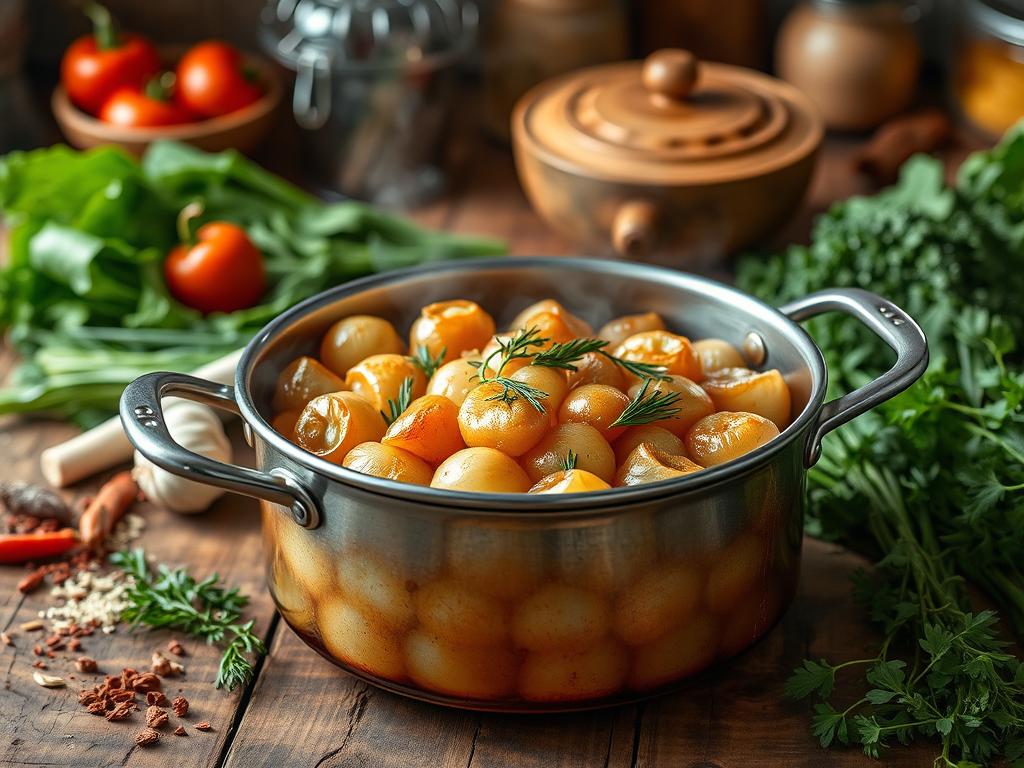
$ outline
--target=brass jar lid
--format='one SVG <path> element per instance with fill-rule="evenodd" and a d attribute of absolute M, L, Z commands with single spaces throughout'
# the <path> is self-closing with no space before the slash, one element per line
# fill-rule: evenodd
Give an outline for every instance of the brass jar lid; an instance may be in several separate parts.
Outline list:
<path fill-rule="evenodd" d="M 810 102 L 793 86 L 756 71 L 718 63 L 700 62 L 688 51 L 667 49 L 655 52 L 642 62 L 624 62 L 585 69 L 546 81 L 522 96 L 513 116 L 513 131 L 526 148 L 557 168 L 586 176 L 626 182 L 660 185 L 713 183 L 763 175 L 798 162 L 817 149 L 823 137 L 823 124 Z"/>

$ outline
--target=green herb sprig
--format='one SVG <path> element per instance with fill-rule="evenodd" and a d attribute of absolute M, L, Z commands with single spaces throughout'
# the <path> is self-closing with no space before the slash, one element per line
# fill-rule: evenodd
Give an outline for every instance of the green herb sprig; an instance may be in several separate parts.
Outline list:
<path fill-rule="evenodd" d="M 423 346 L 419 346 L 409 358 L 412 363 L 421 369 L 425 377 L 429 380 L 443 363 L 447 353 L 447 347 L 443 347 L 437 356 L 432 356 L 427 348 Z"/>
<path fill-rule="evenodd" d="M 388 426 L 394 423 L 408 408 L 412 399 L 412 389 L 414 384 L 414 380 L 412 376 L 405 377 L 400 385 L 399 390 L 395 399 L 388 399 L 387 404 L 388 411 L 379 411 Z"/>
<path fill-rule="evenodd" d="M 637 426 L 675 417 L 682 409 L 675 405 L 681 397 L 681 393 L 673 391 L 665 392 L 648 392 L 652 379 L 648 378 L 644 382 L 642 388 L 610 426 Z"/>
<path fill-rule="evenodd" d="M 502 391 L 486 399 L 490 401 L 500 400 L 509 404 L 518 398 L 523 398 L 539 412 L 546 412 L 542 401 L 550 395 L 541 389 L 502 375 L 504 369 L 511 360 L 532 358 L 535 354 L 532 348 L 541 347 L 550 340 L 541 336 L 535 327 L 521 330 L 508 338 L 497 337 L 497 348 L 481 361 L 473 361 L 469 364 L 478 370 L 477 376 L 481 382 L 494 382 L 502 387 Z M 493 376 L 487 374 L 497 357 L 497 367 Z"/>
<path fill-rule="evenodd" d="M 576 469 L 578 460 L 578 455 L 573 449 L 569 449 L 561 464 L 563 470 L 567 472 Z"/>
<path fill-rule="evenodd" d="M 560 368 L 574 372 L 578 369 L 576 365 L 583 356 L 592 353 L 599 354 L 630 373 L 640 378 L 666 381 L 670 380 L 664 366 L 629 360 L 614 356 L 605 349 L 610 343 L 605 340 L 590 338 L 579 338 L 563 343 L 554 344 L 546 350 L 535 354 L 529 364 L 539 366 Z"/>
<path fill-rule="evenodd" d="M 237 590 L 221 587 L 219 575 L 213 574 L 198 582 L 183 569 L 172 569 L 162 565 L 155 574 L 150 570 L 143 549 L 111 553 L 110 562 L 132 578 L 126 598 L 133 604 L 122 613 L 122 618 L 134 626 L 173 629 L 204 640 L 211 645 L 226 643 L 214 685 L 232 690 L 249 682 L 254 666 L 247 656 L 267 653 L 264 643 L 253 631 L 254 621 L 240 623 L 242 612 L 249 599 Z"/>

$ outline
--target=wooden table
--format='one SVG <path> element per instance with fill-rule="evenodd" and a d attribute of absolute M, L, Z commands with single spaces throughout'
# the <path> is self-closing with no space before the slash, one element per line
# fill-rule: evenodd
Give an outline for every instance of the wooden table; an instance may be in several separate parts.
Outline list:
<path fill-rule="evenodd" d="M 406 768 L 570 768 L 738 768 L 742 766 L 876 766 L 855 750 L 822 752 L 809 731 L 809 707 L 782 700 L 782 685 L 792 668 L 807 656 L 846 659 L 872 652 L 872 637 L 850 596 L 849 575 L 865 562 L 836 547 L 807 539 L 800 593 L 781 624 L 748 653 L 676 694 L 613 710 L 561 716 L 498 716 L 446 710 L 384 693 L 348 676 L 305 647 L 280 620 L 264 587 L 256 503 L 239 497 L 225 497 L 206 515 L 185 518 L 143 504 L 147 528 L 139 542 L 160 562 L 188 565 L 198 576 L 215 571 L 253 597 L 249 610 L 270 649 L 250 687 L 230 694 L 212 689 L 218 652 L 187 641 L 186 675 L 179 686 L 192 703 L 191 724 L 208 719 L 214 731 L 205 733 L 189 728 L 187 739 L 166 734 L 154 750 L 133 747 L 142 719 L 112 724 L 87 714 L 75 701 L 80 678 L 64 689 L 44 689 L 32 681 L 33 637 L 17 628 L 49 602 L 43 590 L 23 598 L 14 587 L 24 571 L 0 567 L 0 627 L 13 635 L 14 647 L 0 647 L 3 692 L 0 696 L 0 764 L 42 766 L 288 766 L 391 766 Z M 422 223 L 442 229 L 486 232 L 508 240 L 514 254 L 568 254 L 572 247 L 552 235 L 534 216 L 516 186 L 509 158 L 496 148 L 483 145 L 463 161 L 464 172 L 447 200 L 417 214 Z M 74 428 L 57 422 L 0 420 L 0 479 L 39 481 L 38 451 L 73 434 Z M 784 238 L 805 236 L 810 215 L 834 200 L 863 189 L 848 169 L 854 141 L 832 142 L 825 153 L 804 211 Z M 102 671 L 117 673 L 123 666 L 146 667 L 152 651 L 164 646 L 172 633 L 119 632 L 85 639 L 83 651 L 98 660 Z M 930 752 L 900 749 L 897 765 L 930 765 Z M 74 676 L 73 657 L 62 654 L 49 665 L 52 674 Z M 244 464 L 252 455 L 235 434 L 239 460 Z M 95 490 L 99 478 L 75 488 L 76 496 Z M 12 360 L 0 351 L 0 380 Z"/>

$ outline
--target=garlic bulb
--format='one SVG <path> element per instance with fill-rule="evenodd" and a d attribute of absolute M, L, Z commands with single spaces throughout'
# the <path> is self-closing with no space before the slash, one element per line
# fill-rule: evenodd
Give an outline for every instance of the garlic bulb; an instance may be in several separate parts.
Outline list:
<path fill-rule="evenodd" d="M 169 399 L 164 404 L 165 423 L 172 438 L 183 447 L 208 458 L 228 463 L 232 461 L 232 448 L 218 415 L 209 407 L 185 400 Z M 180 477 L 156 466 L 136 451 L 134 457 L 133 476 L 148 500 L 172 511 L 185 514 L 193 514 L 205 510 L 225 492 L 221 489 Z"/>

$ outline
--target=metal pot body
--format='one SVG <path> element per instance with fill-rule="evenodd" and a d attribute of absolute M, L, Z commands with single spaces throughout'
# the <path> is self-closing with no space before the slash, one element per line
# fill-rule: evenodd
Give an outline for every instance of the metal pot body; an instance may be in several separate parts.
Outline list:
<path fill-rule="evenodd" d="M 814 462 L 823 433 L 908 386 L 923 370 L 928 354 L 918 326 L 889 302 L 861 291 L 837 291 L 813 296 L 780 312 L 725 286 L 676 272 L 609 261 L 525 258 L 439 265 L 357 281 L 299 305 L 261 331 L 242 356 L 234 389 L 178 374 L 150 374 L 129 386 L 122 401 L 122 418 L 131 439 L 148 458 L 173 472 L 261 498 L 268 584 L 284 618 L 307 644 L 346 670 L 395 692 L 454 706 L 509 711 L 544 711 L 602 706 L 659 692 L 748 647 L 774 624 L 792 597 L 798 576 L 806 467 Z M 794 421 L 775 441 L 733 462 L 673 481 L 593 493 L 544 497 L 503 494 L 467 494 L 404 485 L 352 472 L 302 452 L 271 429 L 269 405 L 277 372 L 297 355 L 314 351 L 324 330 L 341 316 L 375 312 L 404 327 L 426 302 L 462 296 L 498 311 L 499 325 L 527 303 L 546 297 L 558 298 L 593 323 L 639 309 L 659 311 L 670 327 L 696 337 L 717 336 L 756 353 L 785 376 L 794 397 Z M 848 311 L 872 327 L 897 351 L 897 365 L 879 380 L 825 405 L 826 372 L 819 350 L 793 320 L 833 309 Z M 229 467 L 186 452 L 169 439 L 158 400 L 170 392 L 240 412 L 256 449 L 257 470 Z"/>

